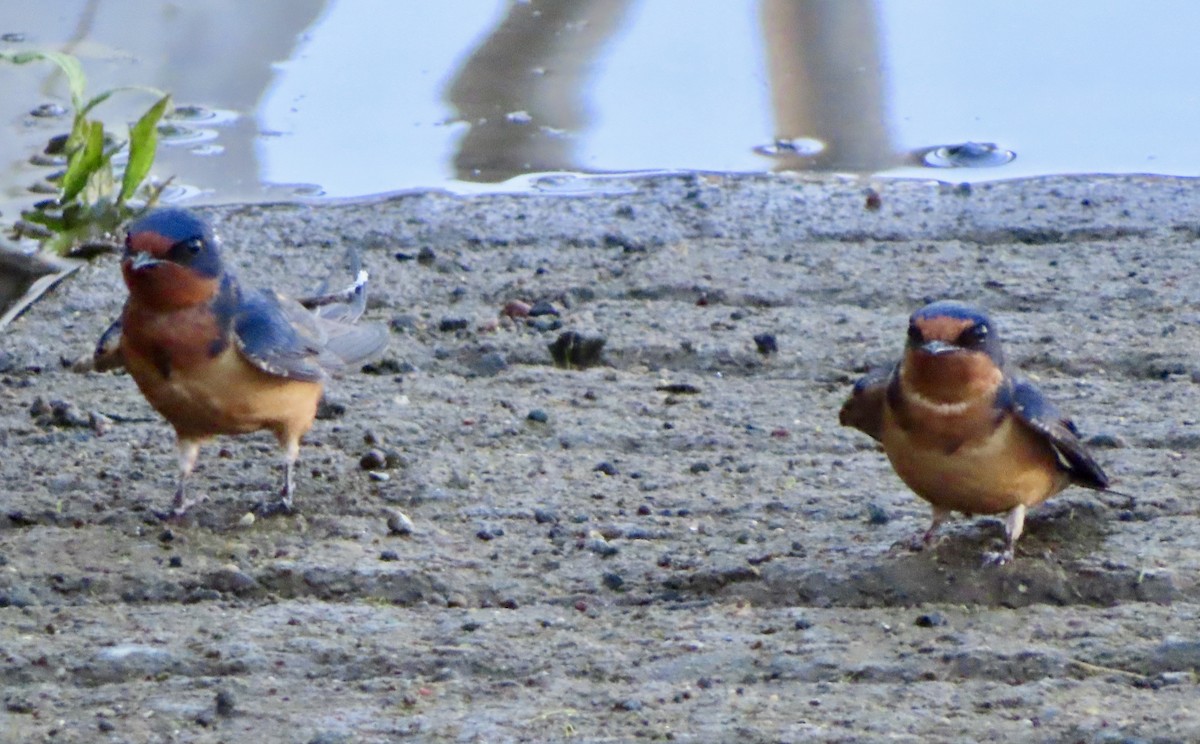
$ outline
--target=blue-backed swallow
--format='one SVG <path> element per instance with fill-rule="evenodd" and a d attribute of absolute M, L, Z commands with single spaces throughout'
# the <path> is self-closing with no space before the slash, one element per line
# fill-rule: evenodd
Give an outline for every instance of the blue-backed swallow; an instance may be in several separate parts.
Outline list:
<path fill-rule="evenodd" d="M 172 512 L 179 517 L 194 503 L 186 498 L 185 487 L 203 442 L 216 435 L 270 430 L 285 452 L 284 479 L 278 502 L 267 507 L 267 512 L 292 510 L 293 472 L 301 437 L 311 428 L 328 374 L 377 354 L 387 345 L 388 333 L 381 325 L 352 325 L 365 308 L 365 273 L 361 273 L 346 303 L 322 303 L 314 312 L 272 290 L 244 290 L 222 263 L 220 242 L 208 223 L 184 209 L 168 208 L 152 212 L 129 225 L 121 267 L 129 295 L 119 321 L 104 335 L 97 350 L 97 368 L 125 365 L 148 402 L 176 429 L 180 475 Z M 114 354 L 114 336 L 120 333 Z"/>
<path fill-rule="evenodd" d="M 1097 490 L 1108 490 L 1109 479 L 1084 447 L 1074 423 L 1062 415 L 1030 381 L 1008 373 L 995 326 L 986 313 L 969 305 L 939 300 L 916 311 L 910 319 L 903 358 L 889 370 L 860 378 L 840 412 L 840 423 L 859 429 L 880 442 L 898 476 L 920 497 L 932 504 L 932 523 L 916 545 L 931 543 L 938 527 L 955 511 L 969 515 L 1006 513 L 1004 552 L 988 557 L 991 563 L 1011 561 L 1015 542 L 1022 533 L 1026 511 L 1073 484 Z"/>

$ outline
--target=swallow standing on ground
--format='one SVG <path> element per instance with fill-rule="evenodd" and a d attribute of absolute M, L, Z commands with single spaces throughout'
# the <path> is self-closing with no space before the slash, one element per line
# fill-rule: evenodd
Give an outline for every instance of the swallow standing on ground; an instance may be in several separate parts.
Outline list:
<path fill-rule="evenodd" d="M 1083 446 L 1075 426 L 1027 380 L 1008 374 L 995 326 L 985 312 L 953 301 L 939 301 L 925 306 L 911 315 L 904 357 L 888 372 L 869 375 L 859 380 L 840 412 L 840 423 L 857 428 L 880 442 L 898 476 L 919 496 L 932 505 L 932 522 L 918 544 L 930 544 L 939 525 L 955 511 L 969 515 L 1006 513 L 1004 551 L 988 558 L 999 565 L 1012 559 L 1015 542 L 1022 533 L 1026 511 L 1073 484 L 1097 490 L 1108 490 L 1109 479 Z"/>
<path fill-rule="evenodd" d="M 382 326 L 351 326 L 365 308 L 365 273 L 361 272 L 348 303 L 323 305 L 312 311 L 271 290 L 243 290 L 232 273 L 223 268 L 219 241 L 207 223 L 184 209 L 171 208 L 155 210 L 129 225 L 121 267 L 130 294 L 118 323 L 104 335 L 97 350 L 97 367 L 103 355 L 108 366 L 125 365 L 148 402 L 175 427 L 181 477 L 173 501 L 173 514 L 180 517 L 193 502 L 186 498 L 185 487 L 203 442 L 216 435 L 271 430 L 285 452 L 284 480 L 278 502 L 268 507 L 267 512 L 292 510 L 293 472 L 301 437 L 311 428 L 327 374 L 373 356 L 384 348 L 389 336 Z M 117 364 L 113 364 L 113 337 L 118 331 Z"/>

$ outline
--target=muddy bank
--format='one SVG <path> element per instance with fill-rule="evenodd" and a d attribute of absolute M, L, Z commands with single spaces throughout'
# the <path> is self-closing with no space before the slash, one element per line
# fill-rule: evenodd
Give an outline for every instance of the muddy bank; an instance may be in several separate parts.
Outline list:
<path fill-rule="evenodd" d="M 226 240 L 228 260 L 246 283 L 305 293 L 354 245 L 373 275 L 370 318 L 391 324 L 394 342 L 384 359 L 336 382 L 301 455 L 297 516 L 247 522 L 243 515 L 277 485 L 279 459 L 269 436 L 222 440 L 204 449 L 193 485 L 209 497 L 185 526 L 163 526 L 152 514 L 169 504 L 176 471 L 170 433 L 125 376 L 74 371 L 123 301 L 115 257 L 100 258 L 61 285 L 9 329 L 0 358 L 3 507 L 0 517 L 0 736 L 9 741 L 554 741 L 559 740 L 960 741 L 965 730 L 980 741 L 1191 741 L 1200 737 L 1195 675 L 1200 659 L 1197 513 L 1200 307 L 1194 284 L 1200 189 L 1178 178 L 1062 178 L 968 186 L 763 177 L 682 176 L 630 181 L 593 180 L 569 193 L 461 198 L 416 193 L 368 205 L 228 207 L 205 210 Z M 837 409 L 857 374 L 898 354 L 908 312 L 935 296 L 969 299 L 993 310 L 1010 358 L 1075 418 L 1125 497 L 1072 490 L 1032 513 L 1012 566 L 982 569 L 978 556 L 1001 539 L 997 520 L 956 520 L 935 552 L 914 554 L 892 546 L 925 527 L 928 509 L 905 489 L 866 436 L 837 426 Z M 566 330 L 605 337 L 604 365 L 576 372 L 553 368 L 547 346 Z M 511 300 L 547 301 L 557 313 L 513 321 L 498 313 Z M 773 335 L 779 351 L 764 356 L 754 336 Z"/>

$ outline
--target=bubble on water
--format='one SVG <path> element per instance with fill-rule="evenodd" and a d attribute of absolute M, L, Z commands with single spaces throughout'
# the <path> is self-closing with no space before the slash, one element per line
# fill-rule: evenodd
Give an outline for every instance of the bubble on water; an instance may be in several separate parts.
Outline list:
<path fill-rule="evenodd" d="M 938 146 L 924 150 L 919 159 L 927 167 L 946 168 L 977 168 L 1002 166 L 1014 160 L 1016 156 L 1015 152 L 1002 149 L 993 143 L 966 142 L 961 144 Z"/>
<path fill-rule="evenodd" d="M 195 128 L 173 123 L 166 123 L 158 125 L 158 131 L 162 144 L 170 146 L 192 146 L 217 139 L 219 134 L 215 129 Z"/>
<path fill-rule="evenodd" d="M 208 126 L 220 126 L 234 121 L 239 118 L 239 114 L 234 111 L 223 109 L 215 109 L 193 104 L 177 105 L 171 113 L 164 117 L 165 121 L 183 122 L 201 124 Z"/>
<path fill-rule="evenodd" d="M 811 157 L 821 153 L 826 149 L 826 145 L 823 141 L 813 138 L 802 137 L 800 138 L 779 138 L 769 145 L 760 145 L 753 148 L 755 153 L 768 157 Z"/>
<path fill-rule="evenodd" d="M 30 114 L 35 117 L 42 118 L 61 118 L 69 113 L 67 108 L 60 104 L 51 102 L 42 104 L 31 110 Z"/>

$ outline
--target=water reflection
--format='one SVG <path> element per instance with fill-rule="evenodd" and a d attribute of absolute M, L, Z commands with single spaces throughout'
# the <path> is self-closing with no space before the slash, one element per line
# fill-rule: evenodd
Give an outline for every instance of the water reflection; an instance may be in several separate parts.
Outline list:
<path fill-rule="evenodd" d="M 177 102 L 198 107 L 174 122 L 181 147 L 163 147 L 155 173 L 207 201 L 257 200 L 316 194 L 344 197 L 415 187 L 528 188 L 527 173 L 684 169 L 736 171 L 813 170 L 943 176 L 930 167 L 953 165 L 955 180 L 1083 170 L 1196 173 L 1200 159 L 1186 74 L 1200 62 L 1187 30 L 1200 22 L 1200 5 L 1183 0 L 1164 0 L 1162 11 L 1148 15 L 1135 0 L 1117 0 L 1096 13 L 1080 2 L 1046 4 L 1029 0 L 978 0 L 966 14 L 957 0 L 694 0 L 683 3 L 641 0 L 456 0 L 452 4 L 364 0 L 58 0 L 54 5 L 7 2 L 0 24 L 0 49 L 59 48 L 83 59 L 92 92 L 135 82 L 171 90 Z M 0 221 L 35 199 L 26 189 L 50 172 L 28 160 L 67 125 L 64 119 L 32 116 L 67 102 L 62 81 L 49 67 L 0 68 Z M 149 101 L 123 93 L 98 110 L 110 124 L 132 119 Z M 204 109 L 219 113 L 215 121 L 196 117 Z M 284 183 L 320 184 L 280 191 Z"/>
<path fill-rule="evenodd" d="M 582 170 L 575 157 L 575 136 L 587 129 L 593 120 L 585 99 L 603 47 L 619 29 L 632 0 L 561 0 L 557 2 L 511 2 L 503 19 L 468 56 L 447 90 L 446 99 L 469 128 L 459 142 L 453 160 L 455 178 L 466 181 L 499 182 L 524 173 Z"/>

